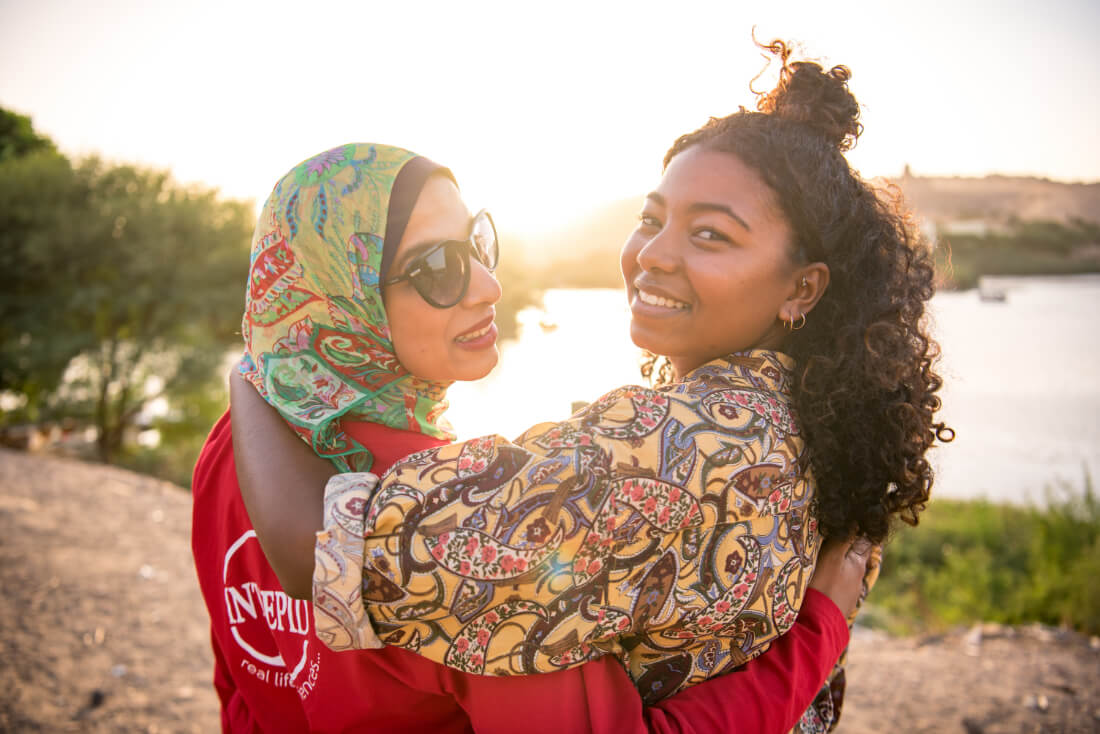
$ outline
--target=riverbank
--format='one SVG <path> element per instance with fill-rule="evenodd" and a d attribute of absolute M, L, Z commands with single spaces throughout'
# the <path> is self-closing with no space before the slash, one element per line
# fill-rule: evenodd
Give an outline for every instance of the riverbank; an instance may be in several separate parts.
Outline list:
<path fill-rule="evenodd" d="M 0 731 L 99 732 L 209 732 L 219 730 L 217 700 L 210 682 L 212 666 L 206 614 L 195 580 L 189 549 L 190 495 L 173 485 L 120 469 L 0 449 L 0 636 L 5 664 L 0 669 Z M 838 732 L 1087 732 L 1100 731 L 1100 651 L 1079 635 L 1046 627 L 986 627 L 983 632 L 964 628 L 938 636 L 896 637 L 864 630 L 856 635 L 850 653 L 848 698 Z"/>

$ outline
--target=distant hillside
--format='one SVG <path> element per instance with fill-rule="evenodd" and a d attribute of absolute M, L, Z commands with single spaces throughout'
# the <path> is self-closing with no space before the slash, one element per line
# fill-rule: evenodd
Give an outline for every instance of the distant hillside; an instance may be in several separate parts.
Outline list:
<path fill-rule="evenodd" d="M 1100 224 L 1100 183 L 1067 183 L 1038 178 L 993 175 L 981 178 L 939 177 L 924 177 L 904 175 L 893 182 L 899 185 L 910 205 L 921 217 L 936 222 L 983 220 L 995 225 L 1015 220 L 1045 220 L 1067 222 L 1078 219 Z"/>
<path fill-rule="evenodd" d="M 526 259 L 534 267 L 540 269 L 540 283 L 547 287 L 618 287 L 622 285 L 619 273 L 619 251 L 636 224 L 644 195 L 640 194 L 607 204 L 547 235 L 527 238 L 525 244 Z"/>
<path fill-rule="evenodd" d="M 1100 225 L 1100 183 L 1065 183 L 1039 178 L 994 175 L 981 178 L 935 177 L 912 176 L 907 173 L 900 178 L 880 183 L 892 183 L 900 187 L 908 203 L 926 225 L 926 231 L 944 234 L 958 232 L 981 236 L 1004 231 L 1015 222 L 1050 221 L 1066 224 L 1078 220 Z M 519 237 L 525 261 L 532 271 L 538 271 L 538 283 L 545 287 L 620 287 L 619 249 L 635 226 L 643 197 L 639 195 L 607 204 L 568 224 L 552 234 L 538 237 Z M 1086 264 L 1075 263 L 1069 272 L 1094 269 L 1092 256 Z M 1061 272 L 1061 268 L 1045 262 L 1034 272 Z M 959 279 L 950 278 L 949 282 L 965 287 L 971 283 L 970 276 Z M 1000 272 L 997 267 L 983 265 L 982 272 Z M 1020 272 L 1014 266 L 1008 272 Z"/>

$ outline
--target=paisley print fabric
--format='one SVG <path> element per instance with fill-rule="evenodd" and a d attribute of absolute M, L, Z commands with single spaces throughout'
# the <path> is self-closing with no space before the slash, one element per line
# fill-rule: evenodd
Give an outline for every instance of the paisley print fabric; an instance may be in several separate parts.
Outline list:
<path fill-rule="evenodd" d="M 399 171 L 416 156 L 407 150 L 378 144 L 348 144 L 326 151 L 294 167 L 276 184 L 260 215 L 252 243 L 249 278 L 242 329 L 246 348 L 239 370 L 314 450 L 344 471 L 370 469 L 370 452 L 340 428 L 341 418 L 373 422 L 447 439 L 454 438 L 444 418 L 446 383 L 427 382 L 411 375 L 396 361 L 378 280 L 391 191 Z"/>
<path fill-rule="evenodd" d="M 711 361 L 676 383 L 657 389 L 629 386 L 615 390 L 563 422 L 536 425 L 513 442 L 492 436 L 420 452 L 397 463 L 376 488 L 369 474 L 334 477 L 326 494 L 326 530 L 319 535 L 315 581 L 315 613 L 326 618 L 336 648 L 396 644 L 461 671 L 491 675 L 533 674 L 573 667 L 605 653 L 618 656 L 649 704 L 688 686 L 735 668 L 759 654 L 791 626 L 803 599 L 820 542 L 811 510 L 814 480 L 798 468 L 803 445 L 789 399 L 790 359 L 761 349 Z"/>

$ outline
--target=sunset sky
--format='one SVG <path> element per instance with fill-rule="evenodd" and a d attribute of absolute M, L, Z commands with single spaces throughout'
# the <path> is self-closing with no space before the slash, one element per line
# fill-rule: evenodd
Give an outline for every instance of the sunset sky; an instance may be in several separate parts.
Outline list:
<path fill-rule="evenodd" d="M 655 184 L 664 151 L 676 136 L 753 101 L 747 85 L 764 63 L 750 36 L 801 40 L 806 54 L 852 68 L 852 88 L 864 105 L 865 135 L 849 159 L 866 175 L 898 175 L 906 162 L 920 175 L 1029 174 L 1065 180 L 1100 180 L 1100 62 L 1093 49 L 1100 31 L 1100 1 L 980 2 L 658 2 L 345 2 L 288 3 L 186 2 L 0 0 L 0 105 L 27 115 L 69 155 L 98 152 L 111 159 L 170 168 L 179 180 L 215 185 L 228 195 L 262 201 L 277 178 L 298 161 L 342 142 L 378 141 L 404 145 L 453 168 L 471 207 L 491 206 L 504 230 L 546 231 L 604 202 L 645 192 Z"/>

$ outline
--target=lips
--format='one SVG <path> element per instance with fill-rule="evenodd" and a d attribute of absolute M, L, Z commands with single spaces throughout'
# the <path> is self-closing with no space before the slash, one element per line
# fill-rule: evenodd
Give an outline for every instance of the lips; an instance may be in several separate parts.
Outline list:
<path fill-rule="evenodd" d="M 497 332 L 494 321 L 495 314 L 492 314 L 484 320 L 480 322 L 470 329 L 458 335 L 454 340 L 459 345 L 470 347 L 480 347 L 493 344 L 496 340 Z"/>
<path fill-rule="evenodd" d="M 683 312 L 691 310 L 691 304 L 675 297 L 666 290 L 640 280 L 634 282 L 634 291 L 631 305 L 632 309 L 657 312 Z"/>

